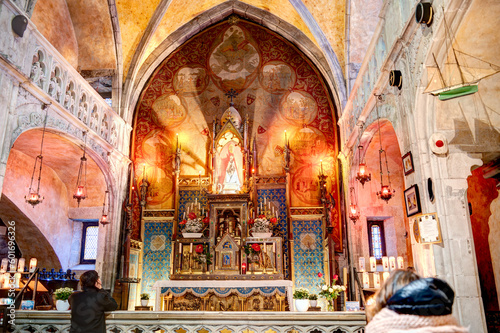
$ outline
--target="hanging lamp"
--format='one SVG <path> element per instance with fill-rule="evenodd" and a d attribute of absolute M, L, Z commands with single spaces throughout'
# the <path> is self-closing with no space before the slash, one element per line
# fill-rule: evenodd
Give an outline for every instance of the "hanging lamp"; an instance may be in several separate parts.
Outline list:
<path fill-rule="evenodd" d="M 363 148 L 363 146 L 359 145 L 358 148 L 358 170 L 356 178 L 361 184 L 362 184 L 363 188 L 365 183 L 371 180 L 371 172 L 369 175 L 367 172 L 367 168 L 366 163 L 362 163 L 361 160 L 361 152 Z"/>
<path fill-rule="evenodd" d="M 109 192 L 108 187 L 105 192 L 105 194 L 103 204 L 102 215 L 100 221 L 99 221 L 103 226 L 108 224 L 110 223 L 109 216 L 110 209 L 109 200 Z"/>
<path fill-rule="evenodd" d="M 355 200 L 354 187 L 351 187 L 350 190 L 350 200 L 349 213 L 349 217 L 355 224 L 357 220 L 358 220 L 360 216 L 360 212 L 358 207 L 357 204 L 357 200 Z"/>
<path fill-rule="evenodd" d="M 87 169 L 86 146 L 86 136 L 87 132 L 85 131 L 84 130 L 83 134 L 85 138 L 84 142 L 83 155 L 80 160 L 80 164 L 76 186 L 76 189 L 73 198 L 77 200 L 78 206 L 79 206 L 82 199 L 83 201 L 86 197 L 86 173 Z"/>
<path fill-rule="evenodd" d="M 44 197 L 40 196 L 40 185 L 42 172 L 43 160 L 43 145 L 46 126 L 48 115 L 48 109 L 46 113 L 42 135 L 40 153 L 35 159 L 35 162 L 30 184 L 28 194 L 25 198 L 25 201 L 34 207 L 43 201 Z M 37 165 L 39 165 L 38 176 L 36 187 L 36 192 L 34 189 L 34 180 L 37 169 Z M 45 104 L 42 106 L 42 110 L 46 110 L 49 105 Z"/>
<path fill-rule="evenodd" d="M 380 125 L 380 119 L 378 107 L 376 104 L 377 118 L 378 123 L 379 141 L 380 146 L 379 153 L 380 176 L 381 178 L 381 190 L 376 193 L 379 199 L 385 200 L 388 205 L 388 202 L 392 197 L 395 193 L 395 190 L 391 188 L 390 174 L 390 170 L 389 170 L 386 152 L 382 147 L 382 141 Z M 384 157 L 386 167 L 388 182 L 385 186 L 384 184 L 383 177 L 382 158 L 382 154 Z M 378 96 L 379 101 L 382 97 Z"/>

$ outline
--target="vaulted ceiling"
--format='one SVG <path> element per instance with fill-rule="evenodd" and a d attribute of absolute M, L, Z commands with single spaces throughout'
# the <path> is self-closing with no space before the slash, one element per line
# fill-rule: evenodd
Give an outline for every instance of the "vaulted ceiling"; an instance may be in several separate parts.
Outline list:
<path fill-rule="evenodd" d="M 283 22 L 294 26 L 303 39 L 305 37 L 322 50 L 325 44 L 330 44 L 343 71 L 344 66 L 345 22 L 345 0 L 322 1 L 318 0 L 231 0 L 227 1 L 219 0 L 192 1 L 176 0 L 89 0 L 85 1 L 69 0 L 37 0 L 32 19 L 37 28 L 66 58 L 85 77 L 91 77 L 107 75 L 117 70 L 120 75 L 121 82 L 125 82 L 130 71 L 138 68 L 155 50 L 164 41 L 175 32 L 186 28 L 189 23 L 207 25 L 215 23 L 224 17 L 212 13 L 209 21 L 201 21 L 200 16 L 217 6 L 220 10 L 237 5 L 247 13 L 256 12 L 254 19 L 264 25 L 278 26 Z"/>

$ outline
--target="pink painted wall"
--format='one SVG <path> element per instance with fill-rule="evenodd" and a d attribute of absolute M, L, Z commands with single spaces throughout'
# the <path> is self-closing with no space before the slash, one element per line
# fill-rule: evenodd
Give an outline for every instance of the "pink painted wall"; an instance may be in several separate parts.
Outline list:
<path fill-rule="evenodd" d="M 395 132 L 391 124 L 386 121 L 381 121 L 382 147 L 386 151 L 392 188 L 396 191 L 394 195 L 387 203 L 376 196 L 376 192 L 381 190 L 379 154 L 380 144 L 378 131 L 375 131 L 370 143 L 366 149 L 365 160 L 368 170 L 372 177 L 370 182 L 365 183 L 363 188 L 359 182 L 354 181 L 353 185 L 356 189 L 361 218 L 352 226 L 353 252 L 355 263 L 361 255 L 368 260 L 369 254 L 369 249 L 367 223 L 367 218 L 384 219 L 384 228 L 387 256 L 404 256 L 405 266 L 414 266 L 410 250 L 410 239 L 405 237 L 405 233 L 408 229 L 408 220 L 403 195 L 405 189 L 401 153 Z M 382 160 L 384 179 L 384 184 L 387 184 L 387 175 L 384 158 Z M 357 167 L 353 167 L 353 172 L 357 172 Z M 358 160 L 356 155 L 355 164 L 357 166 Z"/>
<path fill-rule="evenodd" d="M 24 197 L 27 195 L 34 163 L 34 159 L 12 148 L 9 156 L 3 189 L 3 193 L 36 225 L 52 246 L 56 253 L 61 263 L 63 269 L 67 269 L 69 264 L 70 257 L 70 253 L 69 249 L 72 241 L 73 233 L 73 223 L 68 218 L 68 198 L 67 189 L 58 176 L 52 169 L 46 166 L 43 168 L 40 192 L 45 198 L 42 203 L 34 207 L 26 203 Z M 43 256 L 42 252 L 39 256 Z"/>

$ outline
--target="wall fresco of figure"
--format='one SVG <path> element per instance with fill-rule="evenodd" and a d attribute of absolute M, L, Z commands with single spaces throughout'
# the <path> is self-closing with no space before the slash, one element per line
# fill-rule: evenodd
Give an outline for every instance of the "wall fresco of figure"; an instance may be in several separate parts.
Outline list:
<path fill-rule="evenodd" d="M 250 138 L 257 143 L 258 167 L 257 174 L 265 176 L 284 174 L 285 129 L 292 153 L 291 158 L 292 206 L 320 206 L 318 176 L 320 172 L 328 175 L 328 190 L 338 203 L 336 123 L 334 106 L 321 76 L 304 55 L 279 36 L 256 24 L 240 20 L 234 24 L 225 21 L 211 27 L 184 44 L 166 59 L 151 77 L 138 103 L 135 121 L 132 157 L 136 168 L 136 182 L 141 183 L 143 171 L 151 184 L 148 194 L 148 208 L 157 209 L 173 208 L 175 150 L 178 143 L 182 152 L 180 174 L 186 176 L 208 175 L 210 137 L 213 121 L 220 118 L 229 105 L 229 99 L 225 95 L 229 89 L 233 89 L 239 94 L 233 99 L 234 105 L 244 119 L 248 116 Z M 217 165 L 221 166 L 216 181 L 223 185 L 222 175 L 236 185 L 242 182 L 243 165 L 234 164 L 237 177 L 226 177 L 229 163 L 224 163 L 223 158 L 230 158 L 229 145 L 220 152 Z"/>

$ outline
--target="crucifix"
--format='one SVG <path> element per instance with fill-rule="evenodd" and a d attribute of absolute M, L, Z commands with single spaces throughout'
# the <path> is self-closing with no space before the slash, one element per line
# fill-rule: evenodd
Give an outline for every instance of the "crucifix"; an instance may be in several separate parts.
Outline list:
<path fill-rule="evenodd" d="M 231 103 L 230 101 L 231 105 L 235 104 L 233 102 L 233 98 L 234 98 L 239 94 L 232 88 L 227 92 L 224 94 L 229 98 L 231 98 Z"/>

